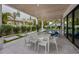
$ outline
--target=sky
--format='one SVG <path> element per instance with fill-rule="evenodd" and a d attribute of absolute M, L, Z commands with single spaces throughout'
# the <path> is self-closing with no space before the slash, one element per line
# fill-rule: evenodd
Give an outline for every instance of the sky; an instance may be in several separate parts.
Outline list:
<path fill-rule="evenodd" d="M 22 12 L 18 10 L 13 8 L 6 5 L 2 5 L 2 11 L 3 13 L 8 12 L 12 13 L 15 12 L 19 11 L 20 13 L 20 17 L 17 17 L 17 20 L 27 19 L 25 20 L 30 19 L 30 16 L 31 16 L 32 19 L 35 19 L 35 17 L 34 17 L 28 14 Z"/>

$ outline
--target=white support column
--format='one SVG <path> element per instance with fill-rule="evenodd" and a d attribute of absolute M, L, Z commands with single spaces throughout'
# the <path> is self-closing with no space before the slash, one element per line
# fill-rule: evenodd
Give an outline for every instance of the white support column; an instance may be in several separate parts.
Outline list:
<path fill-rule="evenodd" d="M 62 36 L 64 33 L 64 19 L 62 19 Z"/>
<path fill-rule="evenodd" d="M 38 18 L 36 18 L 36 29 L 38 25 Z M 38 31 L 37 28 L 36 31 Z"/>
<path fill-rule="evenodd" d="M 36 17 L 36 25 L 38 25 L 38 19 Z"/>

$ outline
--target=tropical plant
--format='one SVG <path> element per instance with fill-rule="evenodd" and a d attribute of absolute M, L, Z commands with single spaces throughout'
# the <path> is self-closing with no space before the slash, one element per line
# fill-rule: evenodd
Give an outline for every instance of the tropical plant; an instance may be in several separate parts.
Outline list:
<path fill-rule="evenodd" d="M 36 20 L 34 18 L 33 23 L 33 25 L 36 25 Z"/>
<path fill-rule="evenodd" d="M 7 24 L 8 18 L 10 15 L 11 17 L 11 13 L 7 12 L 6 13 L 2 13 L 2 22 L 3 24 Z"/>
<path fill-rule="evenodd" d="M 48 25 L 48 23 L 45 19 L 44 22 L 44 27 L 46 30 L 46 26 Z"/>

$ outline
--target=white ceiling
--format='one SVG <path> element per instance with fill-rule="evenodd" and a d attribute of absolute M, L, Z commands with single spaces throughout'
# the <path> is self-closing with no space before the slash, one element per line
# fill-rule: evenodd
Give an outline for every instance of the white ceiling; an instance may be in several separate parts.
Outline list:
<path fill-rule="evenodd" d="M 48 19 L 61 19 L 62 18 L 64 13 L 70 5 L 68 4 L 38 4 L 40 5 L 34 4 L 9 4 L 7 5 L 17 9 L 21 11 L 29 14 L 33 16 L 40 17 L 44 18 L 45 17 Z"/>

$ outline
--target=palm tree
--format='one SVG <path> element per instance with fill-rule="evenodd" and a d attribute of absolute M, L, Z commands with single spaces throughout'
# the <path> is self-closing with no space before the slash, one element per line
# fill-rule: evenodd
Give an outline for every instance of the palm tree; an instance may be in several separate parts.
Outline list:
<path fill-rule="evenodd" d="M 14 12 L 12 17 L 14 21 L 15 26 L 16 24 L 16 19 L 15 21 L 16 17 L 16 13 Z"/>
<path fill-rule="evenodd" d="M 2 13 L 2 22 L 3 24 L 7 24 L 9 17 L 10 15 L 11 17 L 11 13 L 7 12 L 6 13 Z"/>
<path fill-rule="evenodd" d="M 20 17 L 20 14 L 17 10 L 17 14 L 16 12 L 13 12 L 13 14 L 9 13 L 10 12 L 2 13 L 2 22 L 3 24 L 7 24 L 7 22 L 9 18 L 9 16 L 13 18 L 14 22 L 15 25 L 16 23 L 16 21 L 15 20 L 17 16 Z"/>
<path fill-rule="evenodd" d="M 20 14 L 18 10 L 17 12 L 13 12 L 13 15 L 11 16 L 14 20 L 14 24 L 16 25 L 16 17 L 20 17 Z"/>

